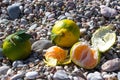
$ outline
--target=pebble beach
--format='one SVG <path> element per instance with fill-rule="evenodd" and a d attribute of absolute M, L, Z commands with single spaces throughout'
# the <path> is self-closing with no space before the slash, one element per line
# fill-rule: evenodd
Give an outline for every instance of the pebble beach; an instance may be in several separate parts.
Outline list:
<path fill-rule="evenodd" d="M 120 0 L 0 0 L 0 80 L 120 80 Z M 51 30 L 56 21 L 60 20 L 64 20 L 62 19 L 69 19 L 75 21 L 76 23 L 79 27 L 81 33 L 80 36 L 80 40 L 85 41 L 86 41 L 91 44 L 90 38 L 91 40 L 92 35 L 98 28 L 102 26 L 106 26 L 110 24 L 112 24 L 114 28 L 113 28 L 116 34 L 116 41 L 114 45 L 104 54 L 101 55 L 101 58 L 99 64 L 93 69 L 88 70 L 80 67 L 72 63 L 65 65 L 52 67 L 46 66 L 46 65 L 43 60 L 45 56 L 43 56 L 48 48 L 54 45 L 56 45 L 51 42 L 50 34 L 51 36 Z M 12 62 L 5 57 L 2 53 L 2 44 L 5 38 L 9 35 L 19 30 L 26 30 L 26 34 L 27 33 L 32 35 L 32 38 L 30 40 L 32 45 L 32 49 L 31 54 L 27 59 L 23 60 L 17 60 L 13 62 Z"/>

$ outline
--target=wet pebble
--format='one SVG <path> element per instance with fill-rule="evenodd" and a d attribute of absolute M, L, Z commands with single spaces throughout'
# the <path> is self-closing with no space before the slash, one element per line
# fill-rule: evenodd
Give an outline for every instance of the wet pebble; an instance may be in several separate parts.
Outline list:
<path fill-rule="evenodd" d="M 58 72 L 57 70 L 53 76 L 53 80 L 70 80 L 65 70 L 58 70 Z"/>
<path fill-rule="evenodd" d="M 38 72 L 34 71 L 30 72 L 27 72 L 25 75 L 26 78 L 29 79 L 36 79 L 38 75 Z"/>
<path fill-rule="evenodd" d="M 104 80 L 101 74 L 102 73 L 96 72 L 92 73 L 89 73 L 87 76 L 87 80 Z"/>
<path fill-rule="evenodd" d="M 5 75 L 10 67 L 8 66 L 1 66 L 0 69 L 0 75 Z"/>
<path fill-rule="evenodd" d="M 116 59 L 112 59 L 107 61 L 103 64 L 102 63 L 101 69 L 104 71 L 115 71 L 120 69 L 120 59 L 118 58 L 114 58 Z"/>
<path fill-rule="evenodd" d="M 46 49 L 52 46 L 53 46 L 52 42 L 48 40 L 39 40 L 35 42 L 32 44 L 32 50 L 37 51 L 35 52 L 40 52 L 41 50 Z"/>
<path fill-rule="evenodd" d="M 19 9 L 20 3 L 16 3 L 14 4 L 13 4 L 7 7 L 7 11 L 10 18 L 13 19 L 19 18 L 21 13 L 21 10 Z"/>

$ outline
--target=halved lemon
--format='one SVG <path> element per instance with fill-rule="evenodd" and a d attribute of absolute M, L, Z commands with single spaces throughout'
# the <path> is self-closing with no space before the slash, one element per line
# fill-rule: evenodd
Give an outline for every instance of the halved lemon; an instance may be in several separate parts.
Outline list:
<path fill-rule="evenodd" d="M 97 49 L 92 48 L 85 42 L 76 42 L 78 43 L 74 44 L 70 51 L 70 57 L 74 64 L 75 63 L 77 65 L 86 69 L 92 69 L 96 67 L 99 61 L 100 57 L 100 55 Z"/>
<path fill-rule="evenodd" d="M 51 46 L 53 47 L 48 48 L 44 56 L 45 56 L 45 58 L 44 62 L 47 63 L 48 66 L 53 66 L 60 65 L 67 64 L 71 62 L 70 58 L 68 58 L 68 51 L 61 48 L 62 47 L 55 46 Z"/>
<path fill-rule="evenodd" d="M 109 26 L 105 26 L 101 27 L 93 33 L 91 40 L 92 44 L 93 47 L 97 47 L 98 48 L 100 52 L 104 52 L 110 49 L 111 47 L 111 45 L 112 47 L 116 40 L 116 35 L 114 31 L 112 31 L 112 27 L 114 26 L 110 25 L 107 25 Z"/>

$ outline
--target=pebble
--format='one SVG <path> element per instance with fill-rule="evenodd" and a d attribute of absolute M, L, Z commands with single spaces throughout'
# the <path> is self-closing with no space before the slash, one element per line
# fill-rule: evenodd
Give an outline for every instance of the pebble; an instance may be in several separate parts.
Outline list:
<path fill-rule="evenodd" d="M 0 75 L 5 75 L 10 67 L 8 66 L 1 66 L 0 69 Z"/>
<path fill-rule="evenodd" d="M 14 67 L 18 67 L 19 65 L 23 65 L 23 61 L 17 61 L 19 60 L 15 61 L 12 63 L 13 68 Z"/>
<path fill-rule="evenodd" d="M 0 48 L 0 60 L 4 58 L 2 48 Z"/>
<path fill-rule="evenodd" d="M 117 76 L 118 80 L 120 80 L 120 72 L 118 72 Z"/>
<path fill-rule="evenodd" d="M 101 74 L 102 73 L 96 72 L 92 73 L 89 73 L 87 76 L 87 80 L 104 80 Z"/>
<path fill-rule="evenodd" d="M 36 79 L 38 75 L 38 72 L 34 71 L 30 72 L 27 72 L 25 75 L 26 78 L 29 79 Z"/>
<path fill-rule="evenodd" d="M 115 17 L 117 15 L 117 11 L 115 9 L 102 5 L 100 6 L 101 10 L 100 10 L 102 15 L 106 17 L 110 17 L 108 18 Z"/>
<path fill-rule="evenodd" d="M 48 40 L 39 40 L 35 42 L 32 44 L 32 50 L 36 51 L 34 52 L 39 52 L 44 49 L 46 49 L 52 46 L 53 46 L 52 42 Z"/>
<path fill-rule="evenodd" d="M 29 31 L 33 31 L 37 28 L 38 24 L 34 23 L 36 24 L 34 24 L 29 27 Z"/>
<path fill-rule="evenodd" d="M 9 79 L 11 80 L 17 80 L 23 78 L 25 74 L 25 72 L 20 72 L 16 74 Z"/>
<path fill-rule="evenodd" d="M 120 59 L 118 58 L 114 58 L 116 59 L 112 59 L 107 61 L 103 64 L 102 63 L 101 69 L 104 71 L 111 71 L 109 72 L 115 71 L 120 69 L 120 64 L 119 66 L 120 62 Z"/>
<path fill-rule="evenodd" d="M 21 11 L 19 8 L 20 4 L 21 3 L 17 3 L 13 4 L 7 7 L 7 11 L 10 18 L 12 19 L 16 19 L 20 17 Z"/>
<path fill-rule="evenodd" d="M 55 73 L 53 76 L 53 80 L 70 80 L 66 72 L 64 71 L 66 70 L 59 70 L 56 72 Z"/>

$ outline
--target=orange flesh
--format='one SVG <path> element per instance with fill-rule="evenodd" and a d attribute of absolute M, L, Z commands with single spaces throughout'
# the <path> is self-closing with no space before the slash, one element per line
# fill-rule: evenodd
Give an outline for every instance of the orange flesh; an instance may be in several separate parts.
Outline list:
<path fill-rule="evenodd" d="M 49 48 L 46 53 L 45 56 L 47 58 L 54 58 L 58 60 L 58 61 L 62 61 L 66 58 L 67 54 L 66 56 L 66 51 L 56 46 Z"/>
<path fill-rule="evenodd" d="M 76 49 L 75 47 L 74 53 L 75 54 L 71 56 L 75 59 L 73 60 L 75 60 L 79 62 L 80 62 L 81 65 L 87 67 L 94 67 L 94 66 L 97 62 L 97 58 L 94 57 L 96 52 L 94 52 L 96 51 L 92 49 L 87 45 L 80 45 L 79 47 L 78 45 Z"/>

